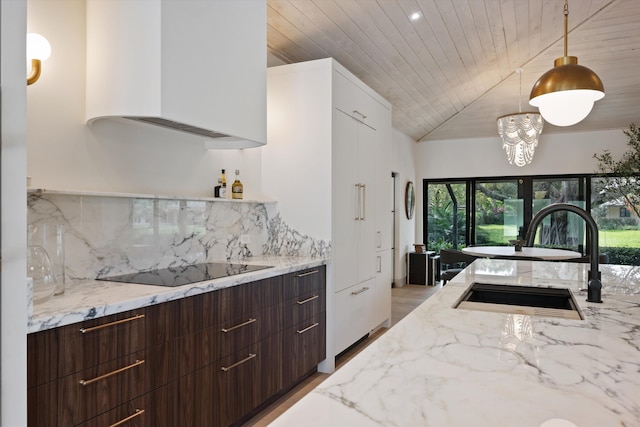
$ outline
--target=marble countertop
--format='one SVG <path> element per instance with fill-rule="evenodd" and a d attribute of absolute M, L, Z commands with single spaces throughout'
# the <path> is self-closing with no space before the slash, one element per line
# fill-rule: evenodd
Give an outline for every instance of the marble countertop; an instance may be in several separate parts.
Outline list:
<path fill-rule="evenodd" d="M 104 316 L 211 291 L 293 272 L 326 264 L 325 258 L 286 257 L 253 257 L 242 262 L 248 264 L 274 266 L 270 268 L 223 278 L 176 287 L 165 287 L 90 280 L 67 284 L 63 295 L 53 297 L 44 303 L 33 305 L 30 309 L 28 324 L 28 332 L 30 333 L 70 324 L 93 318 Z"/>
<path fill-rule="evenodd" d="M 501 426 L 538 427 L 542 425 L 573 425 L 545 423 L 550 420 L 566 420 L 580 427 L 640 427 L 640 267 L 602 265 L 603 304 L 586 302 L 585 280 L 588 264 L 478 259 L 442 289 L 376 340 L 273 422 L 271 426 L 447 426 Z M 540 287 L 563 287 L 573 291 L 585 320 L 572 320 L 456 309 L 452 308 L 473 281 Z"/>

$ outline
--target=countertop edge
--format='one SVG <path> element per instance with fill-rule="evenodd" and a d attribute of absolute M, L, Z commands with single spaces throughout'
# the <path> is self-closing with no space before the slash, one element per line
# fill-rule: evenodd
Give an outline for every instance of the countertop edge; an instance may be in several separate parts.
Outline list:
<path fill-rule="evenodd" d="M 33 307 L 27 322 L 27 332 L 32 333 L 136 309 L 230 287 L 286 274 L 305 269 L 326 265 L 328 260 L 323 258 L 270 257 L 251 260 L 251 264 L 273 265 L 273 267 L 243 274 L 171 288 L 159 286 L 129 284 L 104 281 L 84 281 L 71 284 L 62 296 L 54 297 L 41 305 Z"/>

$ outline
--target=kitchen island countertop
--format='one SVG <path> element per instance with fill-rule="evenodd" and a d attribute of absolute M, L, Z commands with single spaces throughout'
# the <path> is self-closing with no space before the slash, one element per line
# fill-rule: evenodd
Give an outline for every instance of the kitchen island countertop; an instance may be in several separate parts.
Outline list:
<path fill-rule="evenodd" d="M 640 427 L 640 267 L 602 265 L 603 304 L 585 302 L 588 264 L 478 259 L 442 289 L 385 333 L 272 423 L 273 426 L 428 426 L 445 427 L 468 426 L 501 426 L 538 427 L 552 419 L 566 420 L 580 427 Z M 574 320 L 466 310 L 452 308 L 473 281 L 539 287 L 562 287 L 572 290 L 585 320 Z"/>
<path fill-rule="evenodd" d="M 175 287 L 169 287 L 91 280 L 74 282 L 67 285 L 63 295 L 53 297 L 44 303 L 30 306 L 28 324 L 28 333 L 35 332 L 147 306 L 254 281 L 264 279 L 326 264 L 325 258 L 292 257 L 253 257 L 243 261 L 233 260 L 228 262 L 272 266 L 265 269 L 202 282 Z"/>

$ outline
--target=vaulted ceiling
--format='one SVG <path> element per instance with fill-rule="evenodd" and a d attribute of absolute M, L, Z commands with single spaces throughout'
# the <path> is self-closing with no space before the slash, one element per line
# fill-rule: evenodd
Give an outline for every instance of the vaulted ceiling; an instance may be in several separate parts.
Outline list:
<path fill-rule="evenodd" d="M 536 80 L 553 66 L 554 59 L 563 56 L 563 16 L 564 0 L 268 0 L 268 47 L 270 52 L 287 63 L 333 57 L 393 104 L 393 125 L 417 141 L 497 136 L 496 117 L 518 111 L 535 111 L 528 103 L 529 93 Z M 632 123 L 640 124 L 640 0 L 569 0 L 569 18 L 568 55 L 577 56 L 580 64 L 592 69 L 604 83 L 606 97 L 595 104 L 593 111 L 583 122 L 570 127 L 557 127 L 545 122 L 544 133 L 568 132 L 626 128 Z M 418 11 L 422 17 L 413 21 L 408 17 Z M 518 68 L 523 68 L 521 89 Z"/>

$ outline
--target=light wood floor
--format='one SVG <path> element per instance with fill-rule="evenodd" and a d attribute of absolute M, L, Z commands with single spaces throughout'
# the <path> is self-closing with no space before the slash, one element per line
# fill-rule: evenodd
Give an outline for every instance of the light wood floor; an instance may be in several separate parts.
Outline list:
<path fill-rule="evenodd" d="M 243 427 L 261 427 L 266 426 L 323 381 L 331 374 L 317 372 L 308 378 L 292 390 L 247 422 Z M 428 298 L 442 288 L 441 284 L 434 286 L 406 285 L 392 289 L 392 326 L 398 322 Z M 383 327 L 342 355 L 336 361 L 336 369 L 343 365 L 380 336 L 389 330 Z"/>

